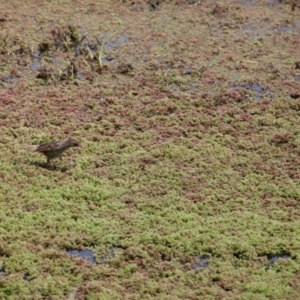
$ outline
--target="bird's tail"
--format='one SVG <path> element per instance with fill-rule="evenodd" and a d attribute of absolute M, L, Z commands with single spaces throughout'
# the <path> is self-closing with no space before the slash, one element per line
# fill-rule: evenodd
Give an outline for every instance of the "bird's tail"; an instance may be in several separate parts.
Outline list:
<path fill-rule="evenodd" d="M 32 151 L 32 152 L 36 151 L 39 145 L 24 145 L 24 149 L 29 150 L 27 151 Z"/>

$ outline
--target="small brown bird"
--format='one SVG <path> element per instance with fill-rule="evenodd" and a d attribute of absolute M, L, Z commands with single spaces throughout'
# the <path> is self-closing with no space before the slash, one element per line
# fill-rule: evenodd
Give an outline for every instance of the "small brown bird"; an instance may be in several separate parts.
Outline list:
<path fill-rule="evenodd" d="M 54 159 L 58 157 L 62 160 L 62 153 L 71 147 L 79 146 L 79 143 L 75 140 L 71 138 L 69 138 L 64 140 L 58 141 L 53 141 L 36 146 L 35 151 L 44 154 L 47 158 L 47 164 L 51 165 L 51 160 Z"/>

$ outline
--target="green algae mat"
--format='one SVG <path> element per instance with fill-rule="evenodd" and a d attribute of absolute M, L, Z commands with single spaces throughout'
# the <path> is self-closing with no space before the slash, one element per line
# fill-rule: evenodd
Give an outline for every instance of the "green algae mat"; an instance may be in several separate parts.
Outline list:
<path fill-rule="evenodd" d="M 297 1 L 259 0 L 181 1 L 86 1 L 57 0 L 53 1 L 13 1 L 0 1 L 0 299 L 94 300 L 99 299 L 273 299 L 299 299 L 300 287 L 300 5 Z M 69 137 L 79 141 L 80 147 L 69 149 L 63 156 L 63 160 L 53 160 L 53 166 L 48 166 L 44 157 L 30 150 L 32 146 Z"/>

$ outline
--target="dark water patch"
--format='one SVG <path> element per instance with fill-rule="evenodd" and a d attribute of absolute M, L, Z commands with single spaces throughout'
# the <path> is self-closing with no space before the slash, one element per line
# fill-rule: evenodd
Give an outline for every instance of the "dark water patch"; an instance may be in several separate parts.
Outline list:
<path fill-rule="evenodd" d="M 129 42 L 128 36 L 126 34 L 122 34 L 124 35 L 121 35 L 118 39 L 113 42 L 108 42 L 104 44 L 104 48 L 108 50 L 111 50 L 119 48 L 125 45 Z"/>
<path fill-rule="evenodd" d="M 193 73 L 193 71 L 192 67 L 186 66 L 185 66 L 182 73 L 184 74 L 182 75 L 189 75 Z"/>
<path fill-rule="evenodd" d="M 268 256 L 269 261 L 274 263 L 275 262 L 279 260 L 280 258 L 283 259 L 290 259 L 291 257 L 291 255 L 289 254 L 276 254 L 278 255 L 273 255 L 269 257 Z"/>
<path fill-rule="evenodd" d="M 206 255 L 200 255 L 202 256 L 186 257 L 179 261 L 186 271 L 195 270 L 200 270 L 209 268 L 209 266 L 210 256 Z"/>
<path fill-rule="evenodd" d="M 255 95 L 255 99 L 258 100 L 262 100 L 264 96 L 269 90 L 270 89 L 265 88 L 258 82 L 253 82 L 255 83 L 241 84 L 234 84 L 230 86 L 230 87 L 234 89 L 238 88 L 242 88 L 241 87 L 254 93 Z"/>
<path fill-rule="evenodd" d="M 69 250 L 67 252 L 69 256 L 76 256 L 82 258 L 88 259 L 92 264 L 97 264 L 94 253 L 92 250 Z M 100 263 L 105 264 L 109 264 L 112 259 L 116 258 L 118 254 L 122 253 L 123 249 L 119 247 L 115 246 L 113 247 L 111 247 L 107 253 L 103 255 L 100 255 L 99 258 Z"/>
<path fill-rule="evenodd" d="M 192 84 L 190 85 L 189 86 L 189 90 L 193 92 L 194 91 L 199 91 L 200 89 L 198 85 L 196 84 Z"/>
<path fill-rule="evenodd" d="M 240 2 L 242 3 L 241 4 L 245 6 L 252 6 L 250 7 L 258 6 L 259 4 L 257 0 L 244 0 Z"/>
<path fill-rule="evenodd" d="M 93 251 L 89 250 L 71 250 L 67 251 L 68 255 L 73 256 L 79 256 L 77 257 L 88 259 L 92 264 L 96 264 L 96 262 Z"/>
<path fill-rule="evenodd" d="M 300 27 L 300 23 L 292 24 L 291 24 L 287 22 L 285 23 L 272 28 L 271 27 L 272 31 L 283 33 L 291 32 L 295 31 L 296 32 L 297 30 L 297 33 Z"/>
<path fill-rule="evenodd" d="M 245 25 L 241 27 L 242 32 L 246 34 L 247 34 L 248 37 L 255 38 L 263 37 L 265 36 L 262 32 L 261 28 L 258 28 L 252 25 Z"/>
<path fill-rule="evenodd" d="M 200 256 L 196 262 L 193 266 L 193 270 L 205 269 L 209 267 L 209 261 L 210 257 L 206 256 Z"/>
<path fill-rule="evenodd" d="M 169 88 L 171 92 L 177 92 L 181 90 L 181 89 L 178 85 L 174 84 L 172 84 Z"/>
<path fill-rule="evenodd" d="M 246 6 L 252 6 L 250 7 L 261 6 L 270 5 L 275 6 L 273 5 L 278 5 L 282 4 L 282 0 L 267 0 L 266 3 L 259 0 L 244 0 L 240 2 L 241 5 Z"/>
<path fill-rule="evenodd" d="M 290 31 L 290 29 L 291 31 L 290 26 L 284 25 L 282 25 L 274 29 L 278 29 L 280 31 L 285 33 L 286 32 Z"/>
<path fill-rule="evenodd" d="M 31 67 L 33 71 L 39 71 L 37 70 L 41 67 L 41 63 L 38 61 L 36 61 L 32 63 Z"/>
<path fill-rule="evenodd" d="M 294 74 L 294 80 L 296 81 L 300 81 L 300 74 L 296 74 L 295 76 Z"/>
<path fill-rule="evenodd" d="M 2 82 L 9 83 L 13 83 L 17 81 L 18 81 L 19 78 L 15 76 L 11 75 L 6 75 L 0 78 L 1 83 Z"/>
<path fill-rule="evenodd" d="M 85 76 L 79 71 L 77 71 L 76 75 L 78 80 L 82 81 L 85 80 Z"/>
<path fill-rule="evenodd" d="M 199 5 L 201 4 L 201 1 L 197 0 L 188 0 L 183 3 L 185 3 L 189 5 L 196 5 L 194 6 Z"/>
<path fill-rule="evenodd" d="M 266 270 L 267 270 L 271 269 L 272 265 L 273 265 L 280 259 L 286 260 L 291 259 L 292 259 L 292 257 L 290 253 L 279 253 L 277 254 L 271 254 L 267 255 L 267 257 L 269 261 L 269 263 L 267 267 L 266 266 Z"/>
<path fill-rule="evenodd" d="M 40 57 L 41 53 L 42 52 L 38 50 L 33 53 L 33 57 L 38 58 Z"/>
<path fill-rule="evenodd" d="M 246 84 L 245 88 L 250 90 L 254 92 L 256 95 L 257 93 L 257 98 L 260 99 L 262 98 L 262 95 L 266 93 L 265 89 L 262 87 L 260 83 L 252 83 L 247 85 Z"/>
<path fill-rule="evenodd" d="M 120 36 L 116 39 L 113 41 L 112 42 L 112 38 L 109 34 L 105 34 L 104 36 L 96 38 L 96 40 L 98 44 L 97 46 L 89 44 L 88 46 L 90 51 L 95 51 L 99 50 L 99 45 L 107 50 L 112 50 L 117 49 L 127 44 L 128 44 L 129 40 L 128 35 L 124 34 Z"/>
<path fill-rule="evenodd" d="M 241 1 L 241 4 L 245 6 L 249 6 L 253 7 L 258 6 L 265 6 L 265 4 L 270 5 L 276 5 L 276 4 L 278 5 L 282 3 L 282 0 L 268 0 L 267 3 L 262 3 L 261 1 L 257 0 L 245 0 Z"/>
<path fill-rule="evenodd" d="M 108 55 L 109 56 L 105 56 L 107 57 L 101 59 L 102 64 L 105 65 L 109 64 L 110 62 L 114 60 L 114 58 Z"/>

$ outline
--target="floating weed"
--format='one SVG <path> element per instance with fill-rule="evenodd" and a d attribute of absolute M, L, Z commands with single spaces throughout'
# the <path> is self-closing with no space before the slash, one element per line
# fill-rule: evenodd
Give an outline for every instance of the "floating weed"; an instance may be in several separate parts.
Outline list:
<path fill-rule="evenodd" d="M 66 299 L 71 297 L 81 299 L 145 299 L 149 298 L 192 299 L 298 299 L 299 199 L 299 138 L 298 130 L 300 101 L 298 96 L 296 50 L 297 24 L 280 3 L 276 9 L 262 1 L 221 0 L 218 4 L 203 0 L 199 6 L 192 1 L 162 2 L 150 14 L 148 4 L 137 2 L 133 5 L 128 3 L 77 2 L 75 10 L 65 1 L 59 7 L 48 1 L 41 6 L 25 2 L 21 5 L 8 1 L 3 4 L 6 11 L 14 11 L 13 17 L 4 14 L 0 19 L 2 31 L 0 80 L 4 89 L 0 92 L 0 180 L 0 258 L 6 278 L 0 275 L 0 299 Z M 36 153 L 27 151 L 25 146 L 67 137 L 79 138 L 82 146 L 56 162 L 56 168 L 45 168 Z M 68 257 L 66 249 L 79 251 L 92 248 L 97 264 L 92 265 L 87 259 Z M 290 23 L 287 31 L 274 30 L 288 18 Z M 270 263 L 271 255 L 284 256 Z M 108 39 L 103 32 L 113 32 L 114 36 Z M 113 17 L 121 18 L 122 22 L 112 22 Z"/>

